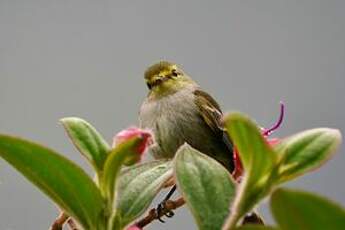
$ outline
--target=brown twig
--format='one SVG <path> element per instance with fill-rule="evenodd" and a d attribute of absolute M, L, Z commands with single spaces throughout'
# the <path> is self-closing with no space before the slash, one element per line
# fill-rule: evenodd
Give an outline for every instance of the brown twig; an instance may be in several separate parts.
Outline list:
<path fill-rule="evenodd" d="M 165 203 L 164 209 L 162 211 L 158 216 L 156 209 L 154 208 L 149 211 L 147 216 L 142 219 L 136 223 L 136 226 L 142 228 L 146 226 L 152 222 L 153 221 L 159 218 L 164 216 L 165 214 L 182 206 L 185 204 L 185 201 L 182 196 L 181 198 L 178 199 L 174 201 L 170 200 L 167 200 Z"/>
<path fill-rule="evenodd" d="M 72 218 L 70 218 L 67 214 L 62 211 L 61 211 L 59 215 L 53 223 L 49 229 L 50 230 L 61 230 L 63 229 L 63 225 L 67 222 L 68 225 L 70 230 L 79 230 L 77 225 Z"/>
<path fill-rule="evenodd" d="M 158 216 L 158 214 L 156 209 L 154 208 L 149 211 L 147 216 L 142 219 L 136 223 L 136 226 L 142 228 L 146 226 L 155 220 L 162 217 L 169 212 L 178 208 L 184 205 L 185 201 L 183 197 L 178 198 L 180 199 L 174 200 L 167 200 L 165 203 L 164 208 Z M 62 230 L 63 225 L 67 222 L 71 230 L 78 230 L 78 228 L 76 224 L 73 219 L 63 212 L 61 212 L 50 228 L 50 230 Z"/>
<path fill-rule="evenodd" d="M 69 217 L 68 215 L 63 212 L 60 212 L 59 216 L 56 219 L 53 223 L 50 228 L 50 230 L 62 230 L 62 228 L 64 224 L 67 220 Z"/>
<path fill-rule="evenodd" d="M 79 230 L 78 226 L 77 225 L 72 218 L 69 218 L 67 222 L 69 226 L 70 230 Z"/>

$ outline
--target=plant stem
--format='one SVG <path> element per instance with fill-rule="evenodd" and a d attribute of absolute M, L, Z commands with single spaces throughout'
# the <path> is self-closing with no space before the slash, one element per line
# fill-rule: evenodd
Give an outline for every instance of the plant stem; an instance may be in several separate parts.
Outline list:
<path fill-rule="evenodd" d="M 49 230 L 61 230 L 63 229 L 63 225 L 67 222 L 68 225 L 71 230 L 79 230 L 77 225 L 72 218 L 70 218 L 67 214 L 62 211 L 61 211 L 59 215 L 55 221 L 54 221 Z"/>

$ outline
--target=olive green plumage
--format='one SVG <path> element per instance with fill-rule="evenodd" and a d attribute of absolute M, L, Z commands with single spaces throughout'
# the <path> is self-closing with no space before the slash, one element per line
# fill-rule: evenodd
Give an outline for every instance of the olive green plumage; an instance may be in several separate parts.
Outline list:
<path fill-rule="evenodd" d="M 145 73 L 145 80 L 150 91 L 147 97 L 141 106 L 139 118 L 141 127 L 153 130 L 156 139 L 156 143 L 152 148 L 153 156 L 158 159 L 163 158 L 172 158 L 179 147 L 186 142 L 193 147 L 215 159 L 222 164 L 231 172 L 234 166 L 232 155 L 232 145 L 224 131 L 222 125 L 222 113 L 218 104 L 210 95 L 205 92 L 186 74 L 177 65 L 167 62 L 160 62 L 149 67 Z"/>

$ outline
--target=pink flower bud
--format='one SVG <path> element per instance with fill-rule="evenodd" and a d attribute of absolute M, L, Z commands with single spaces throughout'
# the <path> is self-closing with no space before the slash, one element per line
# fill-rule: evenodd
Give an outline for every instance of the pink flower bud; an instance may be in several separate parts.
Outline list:
<path fill-rule="evenodd" d="M 152 144 L 153 144 L 153 135 L 151 131 L 150 130 L 142 129 L 135 127 L 131 127 L 121 131 L 114 137 L 113 142 L 113 147 L 114 147 L 119 144 L 129 140 L 133 138 L 139 138 L 142 140 L 141 141 L 137 147 L 137 152 L 140 156 L 141 155 L 146 152 L 147 148 Z"/>
<path fill-rule="evenodd" d="M 272 139 L 268 139 L 266 140 L 270 146 L 274 146 L 278 144 L 281 140 L 282 139 L 276 138 L 270 138 Z"/>
<path fill-rule="evenodd" d="M 280 127 L 283 121 L 284 117 L 285 106 L 284 105 L 281 101 L 280 103 L 281 107 L 280 114 L 278 121 L 272 127 L 268 129 L 262 128 L 262 134 L 266 141 L 270 146 L 273 146 L 279 143 L 280 141 L 280 139 L 276 138 L 268 139 L 268 138 L 274 131 Z M 234 163 L 235 167 L 232 173 L 233 176 L 236 181 L 241 181 L 241 178 L 243 174 L 243 167 L 240 158 L 239 153 L 236 147 L 234 145 L 233 151 L 233 155 Z"/>
<path fill-rule="evenodd" d="M 136 225 L 132 225 L 130 226 L 125 230 L 142 230 L 142 228 L 141 228 Z"/>

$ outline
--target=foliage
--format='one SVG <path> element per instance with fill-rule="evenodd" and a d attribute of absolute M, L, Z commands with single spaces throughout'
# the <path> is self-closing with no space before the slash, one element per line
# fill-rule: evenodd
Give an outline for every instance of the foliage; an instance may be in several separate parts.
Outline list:
<path fill-rule="evenodd" d="M 325 199 L 309 193 L 278 188 L 281 184 L 304 174 L 321 166 L 334 154 L 341 141 L 341 135 L 338 130 L 326 128 L 307 130 L 283 139 L 273 146 L 261 133 L 257 125 L 246 116 L 239 113 L 233 113 L 224 117 L 225 129 L 238 152 L 244 169 L 244 174 L 240 182 L 236 182 L 225 168 L 215 160 L 186 144 L 180 147 L 173 160 L 167 160 L 139 163 L 142 154 L 150 143 L 149 132 L 131 128 L 129 136 L 127 131 L 121 133 L 121 142 L 112 147 L 107 143 L 91 124 L 79 118 L 65 118 L 61 120 L 72 142 L 94 168 L 96 176 L 94 181 L 77 165 L 58 153 L 45 147 L 27 140 L 6 135 L 0 135 L 0 156 L 15 168 L 49 197 L 84 229 L 109 230 L 123 229 L 132 224 L 145 212 L 157 194 L 173 176 L 178 188 L 200 229 L 241 229 L 245 230 L 284 229 L 345 229 L 345 209 Z M 270 197 L 272 212 L 277 222 L 278 227 L 258 226 L 239 226 L 240 220 L 266 197 Z"/>

